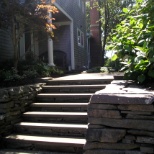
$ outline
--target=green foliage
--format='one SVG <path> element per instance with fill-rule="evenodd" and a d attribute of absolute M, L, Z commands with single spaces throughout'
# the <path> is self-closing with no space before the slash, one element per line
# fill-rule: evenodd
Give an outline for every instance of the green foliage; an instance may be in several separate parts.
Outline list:
<path fill-rule="evenodd" d="M 26 61 L 20 61 L 19 64 L 18 70 L 11 66 L 13 66 L 12 62 L 8 63 L 8 61 L 5 63 L 7 64 L 6 66 L 4 62 L 3 64 L 3 68 L 0 67 L 0 81 L 3 82 L 14 82 L 29 79 L 33 79 L 39 77 L 44 77 L 56 75 L 61 75 L 65 72 L 57 67 L 52 67 L 45 63 L 41 61 L 37 60 L 28 61 L 24 60 Z"/>
<path fill-rule="evenodd" d="M 18 74 L 16 69 L 14 68 L 9 69 L 11 70 L 3 70 L 5 69 L 1 70 L 0 71 L 0 80 L 3 81 L 15 81 L 23 79 L 23 77 Z"/>
<path fill-rule="evenodd" d="M 98 66 L 100 67 L 94 67 L 90 69 L 89 69 L 85 72 L 90 73 L 102 73 L 100 72 L 105 73 L 109 73 L 110 71 L 111 70 L 107 67 L 102 67 Z"/>
<path fill-rule="evenodd" d="M 100 6 L 100 10 L 101 18 L 100 20 L 102 25 L 101 27 L 103 35 L 102 36 L 102 51 L 103 55 L 105 54 L 106 46 L 111 39 L 110 37 L 110 33 L 112 33 L 112 29 L 114 29 L 118 23 L 119 24 L 124 18 L 124 16 L 119 16 L 122 12 L 122 10 L 126 12 L 128 11 L 128 9 L 123 7 L 127 7 L 131 8 L 134 3 L 134 0 L 122 0 L 124 1 L 118 0 L 101 0 L 103 1 L 99 1 Z"/>
<path fill-rule="evenodd" d="M 125 71 L 125 76 L 130 79 L 133 79 L 140 83 L 143 83 L 154 78 L 154 17 L 153 19 L 154 13 L 154 1 L 152 0 L 145 1 L 141 0 L 137 0 L 137 2 L 133 9 L 123 9 L 123 16 L 125 16 L 125 20 L 124 20 L 119 24 L 117 26 L 112 35 L 112 41 L 109 49 L 116 50 L 117 54 L 113 57 L 113 60 L 119 59 L 122 63 L 124 66 L 121 70 Z"/>
<path fill-rule="evenodd" d="M 99 73 L 100 72 L 100 68 L 102 67 L 97 66 L 99 67 L 94 67 L 90 69 L 89 69 L 85 72 L 90 73 Z"/>
<path fill-rule="evenodd" d="M 105 66 L 109 68 L 110 71 L 114 70 L 115 71 L 119 71 L 121 68 L 121 64 L 119 60 L 117 59 L 113 61 L 111 58 L 107 58 L 109 59 L 106 59 L 105 64 Z"/>
<path fill-rule="evenodd" d="M 100 72 L 105 73 L 109 73 L 110 71 L 108 67 L 101 67 L 100 70 Z"/>

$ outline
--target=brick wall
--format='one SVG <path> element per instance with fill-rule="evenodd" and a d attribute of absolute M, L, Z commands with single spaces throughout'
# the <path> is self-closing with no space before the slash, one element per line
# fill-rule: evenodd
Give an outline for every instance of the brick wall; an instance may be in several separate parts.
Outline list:
<path fill-rule="evenodd" d="M 101 34 L 101 23 L 99 22 L 100 18 L 100 14 L 98 10 L 97 11 L 97 7 L 93 7 L 93 4 L 94 0 L 92 0 L 90 1 L 92 9 L 90 11 L 90 31 L 91 35 L 90 42 L 90 56 L 91 62 L 90 67 L 101 66 L 102 64 L 102 51 Z"/>

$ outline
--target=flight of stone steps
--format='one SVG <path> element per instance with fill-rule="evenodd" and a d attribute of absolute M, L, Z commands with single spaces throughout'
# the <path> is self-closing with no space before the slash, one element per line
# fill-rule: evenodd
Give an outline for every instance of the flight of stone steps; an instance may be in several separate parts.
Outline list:
<path fill-rule="evenodd" d="M 7 151 L 12 151 L 16 150 L 19 151 L 23 150 L 32 151 L 29 153 L 35 153 L 35 151 L 45 151 L 42 153 L 48 152 L 52 154 L 51 152 L 72 153 L 80 154 L 84 153 L 83 151 L 83 147 L 86 142 L 85 138 L 86 134 L 86 131 L 88 127 L 87 118 L 87 106 L 90 98 L 93 93 L 98 90 L 106 88 L 104 87 L 111 82 L 111 79 L 91 79 L 69 80 L 59 80 L 48 80 L 46 86 L 44 86 L 42 92 L 39 94 L 37 96 L 36 102 L 31 104 L 29 111 L 23 114 L 23 121 L 15 125 L 13 134 L 9 135 L 4 139 Z"/>

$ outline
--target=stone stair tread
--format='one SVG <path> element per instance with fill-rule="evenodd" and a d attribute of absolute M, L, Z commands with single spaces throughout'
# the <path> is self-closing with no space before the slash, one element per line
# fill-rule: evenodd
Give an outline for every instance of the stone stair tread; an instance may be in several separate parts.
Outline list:
<path fill-rule="evenodd" d="M 83 77 L 79 79 L 80 78 L 72 79 L 74 78 L 70 79 L 71 78 L 65 78 L 65 79 L 61 77 L 62 78 L 55 78 L 51 80 L 47 80 L 50 82 L 54 82 L 56 81 L 60 82 L 58 81 L 63 82 L 69 82 L 67 83 L 74 81 L 85 81 L 83 82 L 88 81 L 112 81 L 113 80 L 113 76 L 108 76 L 105 78 L 101 78 L 103 77 L 99 78 L 95 79 L 97 78 L 90 78 L 88 79 Z"/>
<path fill-rule="evenodd" d="M 28 116 L 87 116 L 87 112 L 42 112 L 33 111 L 29 112 L 26 112 L 22 114 L 25 116 L 27 115 Z"/>
<path fill-rule="evenodd" d="M 30 127 L 28 126 L 33 127 L 45 127 L 49 128 L 47 127 L 52 128 L 56 128 L 54 127 L 59 128 L 64 128 L 64 129 L 68 128 L 72 128 L 87 129 L 88 127 L 88 125 L 86 124 L 73 124 L 59 123 L 42 123 L 28 122 L 19 122 L 21 123 L 17 123 L 16 126 L 23 126 Z"/>
<path fill-rule="evenodd" d="M 77 96 L 90 96 L 94 93 L 81 93 L 83 94 L 79 93 L 70 93 L 72 94 L 68 93 L 70 94 L 66 93 L 53 93 L 55 94 L 49 93 L 41 93 L 37 95 L 37 97 L 46 96 L 44 97 L 49 97 L 53 96 L 57 97 L 66 96 L 64 97 Z"/>
<path fill-rule="evenodd" d="M 5 139 L 10 140 L 18 141 L 19 143 L 19 141 L 32 142 L 43 143 L 41 142 L 46 143 L 55 144 L 59 144 L 59 146 L 62 145 L 71 145 L 69 146 L 73 145 L 77 147 L 83 146 L 86 142 L 86 139 L 80 138 L 74 138 L 54 137 L 38 136 L 22 135 L 17 134 L 14 134 L 10 135 L 6 137 L 5 138 Z"/>
<path fill-rule="evenodd" d="M 86 106 L 89 104 L 87 103 L 51 103 L 53 102 L 49 103 L 45 103 L 39 102 L 41 103 L 33 103 L 32 102 L 31 107 L 81 107 Z"/>
<path fill-rule="evenodd" d="M 42 151 L 44 152 L 40 151 L 36 151 L 24 150 L 8 149 L 1 149 L 0 152 L 0 154 L 75 154 L 73 153 L 56 152 L 52 152 L 50 151 L 51 152 Z"/>
<path fill-rule="evenodd" d="M 108 84 L 100 84 L 96 85 L 46 85 L 42 87 L 45 88 L 81 88 L 79 87 L 84 88 L 90 87 L 88 88 L 99 87 L 103 87 L 107 85 Z"/>

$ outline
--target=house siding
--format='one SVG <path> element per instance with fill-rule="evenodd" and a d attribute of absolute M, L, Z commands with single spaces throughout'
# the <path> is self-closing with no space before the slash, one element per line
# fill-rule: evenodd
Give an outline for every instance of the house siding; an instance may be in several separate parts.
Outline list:
<path fill-rule="evenodd" d="M 70 15 L 73 20 L 74 30 L 74 48 L 75 64 L 75 69 L 83 69 L 85 65 L 86 67 L 88 64 L 87 60 L 88 58 L 87 54 L 86 37 L 86 25 L 85 12 L 82 11 L 82 6 L 78 6 L 79 2 L 78 0 L 56 0 L 56 3 L 60 5 L 64 10 L 66 13 Z M 77 33 L 77 29 L 80 29 L 84 34 L 84 47 L 82 47 L 78 46 Z M 84 5 L 86 4 L 84 3 L 83 3 Z"/>
<path fill-rule="evenodd" d="M 12 59 L 13 57 L 13 47 L 11 42 L 12 42 L 10 37 L 8 31 L 3 31 L 5 30 L 0 29 L 0 62 L 1 62 Z"/>
<path fill-rule="evenodd" d="M 66 59 L 67 57 L 66 62 L 67 60 L 67 66 L 70 66 L 71 64 L 71 60 L 70 62 L 71 56 L 71 52 L 70 54 L 71 50 L 71 46 L 70 43 L 71 45 L 70 34 L 70 26 L 68 25 L 63 26 L 59 27 L 55 33 L 56 38 L 55 36 L 54 41 L 54 50 L 59 50 L 65 52 L 67 56 Z M 59 43 L 60 41 L 60 45 Z"/>

